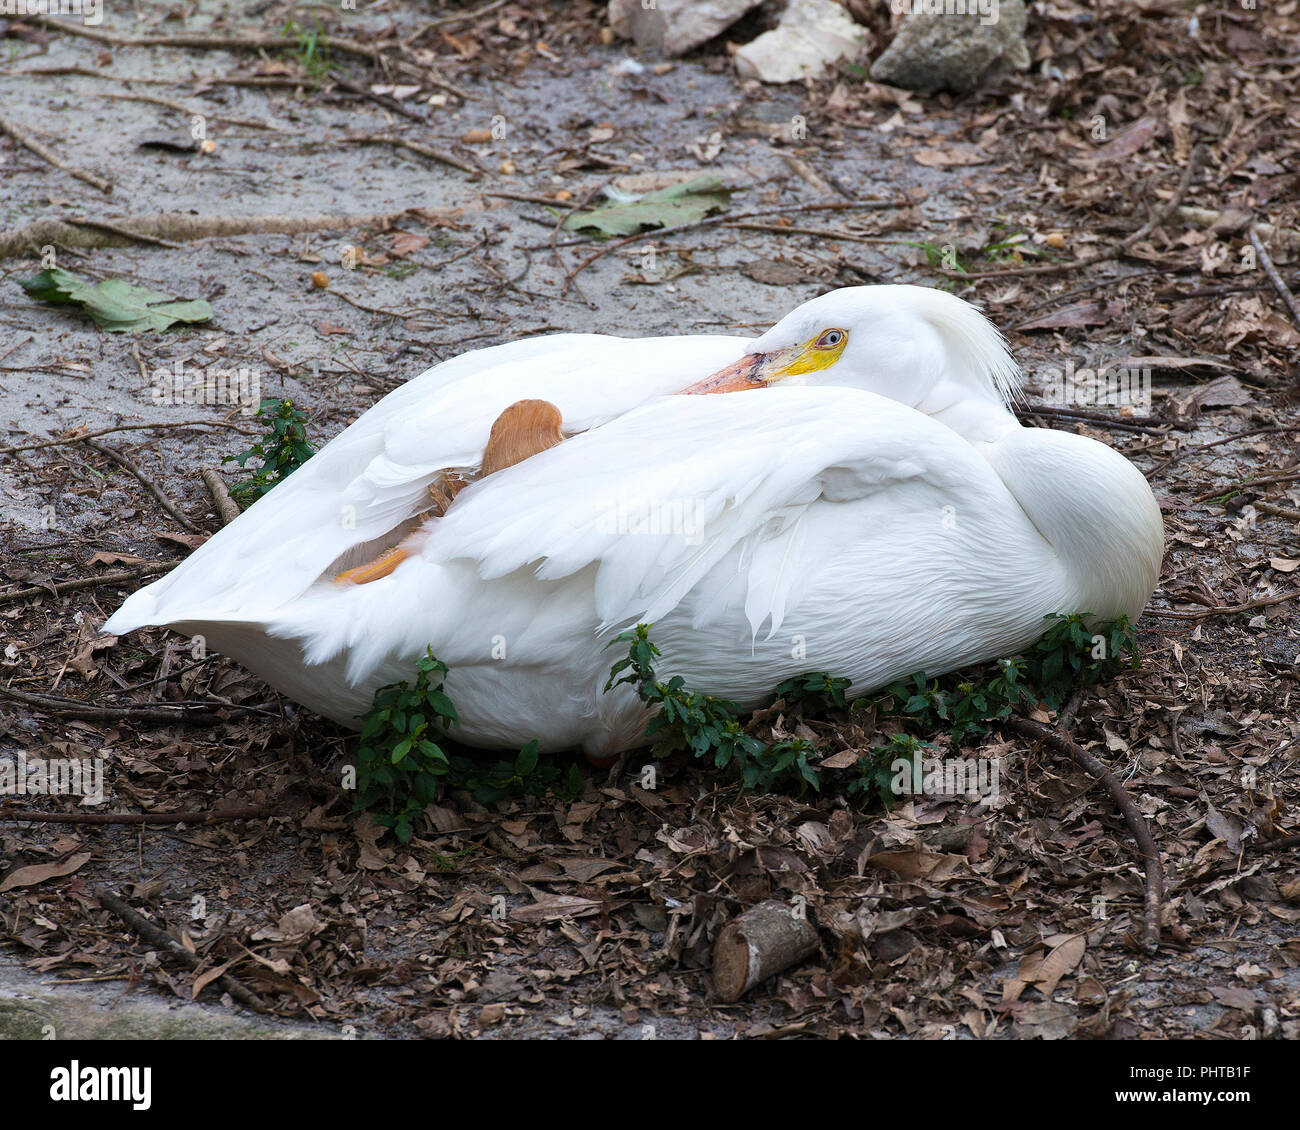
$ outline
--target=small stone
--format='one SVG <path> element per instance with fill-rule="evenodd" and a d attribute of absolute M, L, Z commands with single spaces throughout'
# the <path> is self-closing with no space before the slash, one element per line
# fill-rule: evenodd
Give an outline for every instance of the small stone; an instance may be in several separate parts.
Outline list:
<path fill-rule="evenodd" d="M 1031 64 L 1025 40 L 1026 12 L 1023 0 L 1004 0 L 985 6 L 970 4 L 966 13 L 931 11 L 925 0 L 902 0 L 903 12 L 911 12 L 886 51 L 872 65 L 870 74 L 873 81 L 902 88 L 928 92 L 944 89 L 960 93 L 969 92 L 988 84 L 1013 69 L 1024 70 Z"/>
<path fill-rule="evenodd" d="M 620 37 L 633 40 L 641 47 L 659 50 L 670 56 L 680 56 L 720 34 L 747 12 L 760 4 L 763 0 L 656 0 L 653 7 L 645 7 L 641 0 L 609 0 L 608 17 L 613 33 Z"/>

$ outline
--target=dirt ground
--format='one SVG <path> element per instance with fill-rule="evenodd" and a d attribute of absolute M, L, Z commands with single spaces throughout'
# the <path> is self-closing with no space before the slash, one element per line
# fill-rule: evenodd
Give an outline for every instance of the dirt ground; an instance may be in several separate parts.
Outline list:
<path fill-rule="evenodd" d="M 394 4 L 320 16 L 328 34 L 383 48 L 379 65 L 345 51 L 134 47 L 119 40 L 140 35 L 272 35 L 314 19 L 289 5 L 194 3 L 136 17 L 107 12 L 97 39 L 1 17 L 3 115 L 75 168 L 112 181 L 107 193 L 0 139 L 4 231 L 68 215 L 124 227 L 142 215 L 401 217 L 325 230 L 56 249 L 59 267 L 212 302 L 212 321 L 163 333 L 107 334 L 73 311 L 32 301 L 16 284 L 43 266 L 36 250 L 0 262 L 0 756 L 106 757 L 109 812 L 158 813 L 259 806 L 269 815 L 226 823 L 131 827 L 0 821 L 0 979 L 96 985 L 92 992 L 235 1004 L 220 973 L 261 996 L 271 1018 L 311 1023 L 321 1035 L 591 1038 L 1244 1038 L 1300 1035 L 1300 889 L 1295 870 L 1300 736 L 1292 705 L 1300 647 L 1300 449 L 1295 322 L 1250 248 L 1253 224 L 1291 290 L 1300 290 L 1297 5 L 1205 10 L 1190 35 L 1191 4 L 1031 4 L 1031 69 L 976 95 L 923 97 L 875 85 L 850 66 L 821 82 L 775 87 L 737 80 L 725 47 L 763 30 L 765 12 L 683 59 L 668 62 L 602 36 L 603 5 L 585 2 L 432 9 Z M 590 771 L 578 800 L 507 800 L 489 809 L 448 796 L 405 847 L 352 811 L 336 781 L 356 741 L 218 657 L 195 661 L 186 641 L 155 630 L 107 640 L 96 629 L 149 570 L 180 559 L 221 524 L 200 475 L 262 430 L 230 403 L 161 403 L 158 373 L 241 367 L 309 412 L 311 436 L 325 441 L 401 382 L 466 349 L 564 329 L 636 335 L 754 332 L 829 287 L 881 282 L 939 284 L 980 304 L 1006 333 L 1030 380 L 1026 422 L 1089 434 L 1122 450 L 1148 475 L 1165 516 L 1168 548 L 1160 587 L 1140 624 L 1142 664 L 1081 700 L 1069 728 L 1126 782 L 1160 843 L 1167 891 L 1162 948 L 1141 952 L 1141 859 L 1105 792 L 1071 764 L 1010 734 L 965 754 L 1003 759 L 998 803 L 927 797 L 886 811 L 829 792 L 800 798 L 742 793 L 726 774 L 671 758 L 651 791 L 635 757 L 614 780 Z M 728 215 L 774 210 L 613 247 L 557 230 L 572 204 L 709 172 L 733 189 Z M 819 930 L 820 952 L 728 1006 L 711 993 L 710 946 L 724 922 L 764 898 L 800 895 Z M 1135 408 L 1043 403 L 1055 372 L 1066 367 L 1150 370 L 1152 400 Z M 114 891 L 202 959 L 192 970 L 99 905 L 98 889 Z M 871 740 L 859 724 L 789 714 L 774 721 L 839 753 Z M 197 703 L 190 725 L 150 718 L 150 704 Z M 68 800 L 5 797 L 8 810 L 70 811 Z M 69 432 L 142 424 L 89 446 Z M 889 31 L 883 4 L 872 26 L 879 50 Z M 216 148 L 196 150 L 192 113 Z"/>

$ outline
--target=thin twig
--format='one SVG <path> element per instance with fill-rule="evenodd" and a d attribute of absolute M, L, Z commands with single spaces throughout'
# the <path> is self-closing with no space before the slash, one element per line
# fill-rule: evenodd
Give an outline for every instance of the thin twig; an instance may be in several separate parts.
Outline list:
<path fill-rule="evenodd" d="M 125 92 L 101 91 L 96 94 L 97 98 L 143 102 L 162 106 L 188 117 L 199 116 L 241 127 L 276 132 L 283 132 L 280 127 L 257 120 L 241 118 L 189 107 L 181 103 L 160 96 L 147 94 L 130 89 Z M 97 75 L 91 72 L 92 77 L 116 79 L 115 75 Z M 132 80 L 119 79 L 129 84 Z"/>
<path fill-rule="evenodd" d="M 1280 474 L 1252 480 L 1242 480 L 1234 483 L 1221 485 L 1192 499 L 1193 503 L 1200 503 L 1210 499 L 1236 492 L 1255 489 L 1263 486 L 1291 482 L 1300 477 L 1300 464 Z"/>
<path fill-rule="evenodd" d="M 1147 952 L 1153 952 L 1159 947 L 1164 883 L 1160 853 L 1143 816 L 1129 793 L 1102 762 L 1082 748 L 1065 732 L 1028 719 L 1014 717 L 1007 720 L 1009 728 L 1033 740 L 1045 743 L 1057 752 L 1066 756 L 1104 785 L 1123 815 L 1143 857 L 1146 880 L 1144 923 L 1142 945 Z"/>
<path fill-rule="evenodd" d="M 119 452 L 88 439 L 83 439 L 86 446 L 100 453 L 130 472 L 157 500 L 166 512 L 186 529 L 195 533 L 201 532 L 201 528 L 191 521 L 164 492 L 161 487 L 148 477 L 135 463 Z"/>
<path fill-rule="evenodd" d="M 399 311 L 372 306 L 361 302 L 330 286 L 326 293 L 345 302 L 350 305 L 365 312 L 381 316 L 394 317 L 404 320 L 408 320 L 417 316 L 415 312 L 406 313 Z"/>
<path fill-rule="evenodd" d="M 737 222 L 720 225 L 726 229 L 759 231 L 775 234 L 807 235 L 830 241 L 838 240 L 881 245 L 899 245 L 907 242 L 893 237 L 872 236 L 850 232 L 843 229 L 822 229 L 791 225 L 787 226 L 749 222 Z"/>
<path fill-rule="evenodd" d="M 8 593 L 0 593 L 0 605 L 39 595 L 49 595 L 58 596 L 68 592 L 105 584 L 119 583 L 140 578 L 169 570 L 177 565 L 180 561 L 151 562 L 134 569 L 63 582 L 31 586 Z"/>
<path fill-rule="evenodd" d="M 149 234 L 134 232 L 120 225 L 105 221 L 88 219 L 83 217 L 64 216 L 62 222 L 88 227 L 118 235 L 128 239 L 156 246 L 172 249 L 179 249 L 184 245 Z"/>
<path fill-rule="evenodd" d="M 279 814 L 279 808 L 269 805 L 257 805 L 237 808 L 202 811 L 183 811 L 167 813 L 100 813 L 96 812 L 50 813 L 27 809 L 0 808 L 0 821 L 86 825 L 131 825 L 168 826 L 178 824 L 206 824 L 273 817 Z"/>
<path fill-rule="evenodd" d="M 24 445 L 0 447 L 0 455 L 11 454 L 73 443 L 120 431 L 196 427 L 226 428 L 250 435 L 261 434 L 254 430 L 230 422 L 205 420 L 186 420 L 186 421 L 131 424 L 114 426 L 84 433 L 71 434 L 63 437 Z"/>
<path fill-rule="evenodd" d="M 1112 284 L 1120 284 L 1154 275 L 1164 275 L 1166 271 L 1162 269 L 1132 272 L 1126 275 L 1110 276 L 1098 279 L 1091 283 L 1060 294 L 1050 295 L 1041 302 L 1022 311 L 1020 320 L 1008 327 L 1008 331 L 1018 331 L 1023 326 L 1035 320 L 1035 316 L 1048 307 L 1055 307 L 1075 298 Z"/>
<path fill-rule="evenodd" d="M 162 675 L 146 681 L 107 689 L 104 693 L 115 696 L 125 694 L 164 682 L 202 666 L 220 657 L 218 653 L 209 653 L 205 657 L 172 672 L 167 672 Z"/>
<path fill-rule="evenodd" d="M 4 361 L 12 353 L 33 340 L 32 334 L 21 338 L 2 353 L 0 353 L 0 362 Z"/>
<path fill-rule="evenodd" d="M 254 233 L 294 235 L 323 230 L 346 230 L 351 228 L 392 223 L 404 216 L 407 210 L 360 216 L 332 216 L 291 214 L 224 216 L 203 216 L 190 213 L 163 213 L 122 218 L 119 223 L 130 233 L 129 237 L 55 219 L 37 220 L 11 231 L 0 232 L 0 258 L 19 256 L 48 244 L 69 248 L 93 248 L 113 246 L 140 239 L 142 234 L 185 241 L 230 237 Z"/>
<path fill-rule="evenodd" d="M 330 71 L 327 77 L 336 85 L 349 92 L 374 102 L 378 105 L 393 112 L 425 125 L 429 124 L 427 116 L 411 109 L 392 97 L 376 93 L 343 77 L 334 71 Z"/>
<path fill-rule="evenodd" d="M 1168 422 L 1155 417 L 1113 417 L 1104 413 L 1036 405 L 1027 405 L 1015 407 L 1015 414 L 1022 420 L 1036 416 L 1082 422 L 1095 423 L 1105 427 L 1151 434 L 1163 434 L 1170 426 Z"/>
<path fill-rule="evenodd" d="M 363 135 L 349 135 L 338 138 L 341 142 L 357 144 L 385 144 L 410 151 L 451 166 L 476 177 L 483 175 L 483 170 L 445 152 L 420 143 L 396 136 L 388 135 L 365 134 Z"/>
<path fill-rule="evenodd" d="M 1198 620 L 1217 615 L 1230 615 L 1248 612 L 1286 602 L 1300 596 L 1300 588 L 1280 595 L 1256 600 L 1233 606 L 1221 606 L 1211 607 L 1198 612 L 1184 612 L 1147 608 L 1144 614 L 1167 618 L 1190 620 Z"/>
<path fill-rule="evenodd" d="M 1221 439 L 1188 447 L 1163 461 L 1143 474 L 1149 480 L 1159 473 L 1192 454 L 1242 439 L 1264 434 L 1275 434 L 1300 432 L 1300 425 L 1284 425 L 1280 426 L 1270 426 L 1247 430 Z"/>
<path fill-rule="evenodd" d="M 1256 253 L 1258 261 L 1274 288 L 1285 303 L 1296 326 L 1300 328 L 1300 305 L 1274 265 L 1265 247 L 1256 232 L 1252 229 L 1247 234 Z"/>
<path fill-rule="evenodd" d="M 1251 852 L 1271 851 L 1300 846 L 1300 835 L 1293 835 L 1274 840 L 1261 841 L 1257 840 L 1252 843 L 1250 848 Z"/>
<path fill-rule="evenodd" d="M 58 31 L 121 47 L 156 47 L 257 52 L 269 50 L 302 50 L 303 44 L 299 38 L 284 36 L 177 35 L 128 37 L 40 15 L 30 14 L 26 19 Z M 385 57 L 383 50 L 334 36 L 321 36 L 316 39 L 317 46 L 323 49 L 364 59 L 376 66 L 382 66 Z M 429 84 L 445 89 L 466 100 L 475 100 L 466 91 L 427 72 L 424 77 Z"/>
<path fill-rule="evenodd" d="M 169 723 L 184 723 L 224 721 L 220 712 L 260 714 L 278 718 L 274 712 L 258 707 L 251 707 L 222 702 L 182 703 L 155 702 L 140 706 L 114 707 L 99 707 L 74 700 L 17 691 L 8 686 L 0 686 L 0 695 L 44 711 L 82 720 L 130 720 Z"/>
<path fill-rule="evenodd" d="M 156 46 L 177 48 L 260 52 L 266 50 L 302 49 L 302 41 L 297 37 L 256 35 L 240 36 L 195 34 L 191 35 L 171 35 L 125 36 L 40 15 L 33 14 L 25 18 L 57 31 L 121 47 L 152 47 Z M 321 36 L 316 41 L 319 46 L 366 59 L 377 63 L 382 55 L 377 49 L 340 38 Z"/>
<path fill-rule="evenodd" d="M 1300 521 L 1300 511 L 1293 508 L 1282 507 L 1262 500 L 1258 500 L 1252 503 L 1256 510 L 1263 513 L 1285 518 L 1295 521 Z"/>
<path fill-rule="evenodd" d="M 121 898 L 104 889 L 95 890 L 95 896 L 103 907 L 114 913 L 148 942 L 163 949 L 191 970 L 197 970 L 202 964 L 204 959 L 192 953 L 163 929 L 142 916 Z M 264 1013 L 269 1011 L 268 1006 L 258 995 L 228 974 L 222 974 L 217 979 L 218 983 L 234 998 L 253 1010 Z"/>
<path fill-rule="evenodd" d="M 51 165 L 89 184 L 105 193 L 112 193 L 112 183 L 95 175 L 77 168 L 66 162 L 47 146 L 33 138 L 15 123 L 0 115 L 0 131 L 7 133 L 17 142 L 39 156 Z"/>
<path fill-rule="evenodd" d="M 491 0 L 488 4 L 474 10 L 443 16 L 430 21 L 421 21 L 417 34 L 413 36 L 412 40 L 432 28 L 468 21 L 490 12 L 502 6 L 506 0 Z"/>
<path fill-rule="evenodd" d="M 572 210 L 578 206 L 575 202 L 568 200 L 561 200 L 539 194 L 521 193 L 505 191 L 486 191 L 482 195 L 490 197 L 508 199 L 522 202 L 535 203 L 567 210 Z"/>
<path fill-rule="evenodd" d="M 569 219 L 562 211 L 551 227 L 549 243 L 552 258 L 559 269 L 567 275 L 569 269 L 559 248 L 559 234 Z M 603 192 L 613 181 L 613 177 L 606 181 L 590 186 L 575 210 L 580 212 L 587 207 L 598 192 Z M 595 306 L 588 298 L 583 290 L 575 281 L 574 288 L 582 302 L 594 310 Z"/>

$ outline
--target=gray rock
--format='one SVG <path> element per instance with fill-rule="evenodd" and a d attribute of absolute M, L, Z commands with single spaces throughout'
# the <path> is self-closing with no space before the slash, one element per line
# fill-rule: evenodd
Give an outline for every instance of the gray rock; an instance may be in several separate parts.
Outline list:
<path fill-rule="evenodd" d="M 670 56 L 680 56 L 720 34 L 751 9 L 758 6 L 763 0 L 610 0 L 608 13 L 611 26 L 617 35 L 634 40 L 638 46 L 658 50 Z"/>
<path fill-rule="evenodd" d="M 1023 0 L 945 0 L 902 0 L 903 11 L 910 13 L 887 50 L 873 64 L 870 73 L 874 81 L 907 89 L 930 92 L 944 89 L 960 93 L 976 90 L 1014 69 L 1027 70 L 1031 61 L 1025 41 L 1026 12 Z"/>

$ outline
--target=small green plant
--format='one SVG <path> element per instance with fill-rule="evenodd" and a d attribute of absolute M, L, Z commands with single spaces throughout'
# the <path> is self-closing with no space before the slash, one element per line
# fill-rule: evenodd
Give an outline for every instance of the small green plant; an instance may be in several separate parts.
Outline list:
<path fill-rule="evenodd" d="M 1075 688 L 1089 686 L 1118 669 L 1127 653 L 1137 667 L 1136 634 L 1125 618 L 1096 631 L 1087 627 L 1087 614 L 1046 616 L 1052 625 L 1026 653 L 998 661 L 983 680 L 959 673 L 932 680 L 920 673 L 901 679 L 870 696 L 846 703 L 850 679 L 809 672 L 781 683 L 775 697 L 827 710 L 875 708 L 882 717 L 897 716 L 903 723 L 928 732 L 947 731 L 955 745 L 988 732 L 1019 707 L 1044 703 L 1056 710 Z M 614 663 L 606 689 L 630 683 L 645 704 L 659 709 L 646 728 L 655 756 L 687 748 L 697 757 L 710 757 L 718 768 L 737 763 L 745 788 L 822 787 L 824 772 L 810 762 L 820 755 L 810 741 L 792 740 L 768 745 L 744 730 L 737 705 L 727 700 L 689 690 L 680 675 L 660 682 L 653 668 L 661 653 L 650 640 L 647 624 L 615 639 L 629 645 L 628 656 Z M 898 758 L 909 758 L 927 743 L 915 735 L 898 733 L 859 758 L 848 786 L 850 793 L 877 793 L 887 805 L 892 801 L 892 766 Z"/>
<path fill-rule="evenodd" d="M 454 756 L 446 783 L 448 787 L 467 790 L 480 804 L 490 804 L 508 796 L 531 797 L 557 796 L 569 800 L 576 799 L 582 792 L 584 776 L 578 761 L 565 761 L 556 755 L 539 752 L 539 743 L 534 739 L 522 748 L 518 756 L 485 764 L 481 758 L 470 756 Z"/>
<path fill-rule="evenodd" d="M 298 48 L 290 50 L 289 54 L 300 63 L 306 73 L 314 78 L 321 78 L 328 71 L 330 64 L 330 53 L 327 45 L 321 42 L 323 37 L 319 23 L 311 31 L 296 21 L 289 21 L 285 26 L 281 36 L 288 38 L 298 39 Z"/>
<path fill-rule="evenodd" d="M 924 674 L 915 674 L 890 685 L 854 706 L 883 705 L 889 700 L 923 730 L 947 730 L 955 745 L 984 734 L 1022 705 L 1033 707 L 1041 703 L 1056 711 L 1076 689 L 1090 686 L 1121 668 L 1125 655 L 1131 655 L 1133 668 L 1138 664 L 1136 634 L 1126 617 L 1095 631 L 1087 627 L 1087 614 L 1052 614 L 1044 619 L 1051 623 L 1044 635 L 1024 654 L 997 661 L 988 677 L 979 681 L 957 674 L 929 681 Z"/>
<path fill-rule="evenodd" d="M 536 739 L 525 746 L 516 757 L 485 764 L 482 759 L 448 752 L 441 743 L 447 731 L 460 724 L 457 713 L 443 686 L 448 669 L 429 648 L 418 662 L 414 686 L 404 681 L 382 687 L 375 694 L 371 710 L 365 715 L 358 753 L 355 810 L 371 810 L 377 824 L 392 829 L 400 843 L 409 841 L 416 817 L 446 789 L 467 789 L 479 803 L 491 803 L 510 795 L 542 796 L 555 792 L 572 799 L 581 793 L 583 776 L 576 762 L 563 767 L 555 756 L 540 753 Z"/>
<path fill-rule="evenodd" d="M 901 759 L 910 762 L 931 744 L 910 735 L 894 733 L 886 743 L 873 747 L 870 753 L 859 758 L 847 787 L 848 795 L 864 795 L 868 800 L 877 796 L 887 808 L 892 807 L 894 796 L 895 763 Z"/>
<path fill-rule="evenodd" d="M 243 469 L 252 458 L 261 459 L 261 467 L 252 471 L 250 479 L 230 486 L 231 496 L 243 506 L 250 505 L 304 464 L 318 450 L 307 440 L 306 431 L 307 416 L 288 399 L 267 398 L 261 401 L 254 418 L 269 423 L 270 427 L 263 438 L 238 455 L 223 457 L 223 463 L 236 462 Z"/>
<path fill-rule="evenodd" d="M 415 686 L 402 682 L 378 689 L 374 697 L 372 709 L 365 718 L 358 752 L 355 809 L 372 809 L 377 824 L 393 829 L 400 842 L 408 842 L 412 831 L 412 820 L 438 796 L 438 787 L 451 768 L 450 760 L 437 740 L 439 732 L 460 724 L 454 706 L 442 687 L 447 668 L 428 648 L 425 656 L 418 661 Z"/>
<path fill-rule="evenodd" d="M 681 675 L 660 683 L 652 666 L 661 653 L 649 639 L 649 626 L 641 624 L 632 632 L 620 634 L 612 643 L 628 643 L 628 655 L 614 664 L 604 690 L 630 683 L 644 703 L 659 709 L 647 726 L 646 736 L 653 740 L 652 751 L 659 757 L 678 749 L 688 749 L 697 757 L 711 756 L 715 767 L 724 768 L 734 762 L 740 770 L 742 785 L 747 788 L 771 788 L 790 783 L 801 791 L 808 786 L 820 788 L 820 776 L 808 760 L 818 752 L 811 742 L 790 739 L 770 745 L 745 732 L 739 720 L 741 712 L 735 703 L 716 696 L 701 694 L 686 689 Z M 812 682 L 816 688 L 847 687 L 848 680 L 833 680 L 826 676 L 803 676 L 788 683 Z"/>
<path fill-rule="evenodd" d="M 845 697 L 852 680 L 840 677 L 832 677 L 824 673 L 807 673 L 787 680 L 778 685 L 774 693 L 777 698 L 815 708 L 826 709 L 844 709 L 847 705 Z"/>
<path fill-rule="evenodd" d="M 1085 614 L 1051 614 L 1044 619 L 1052 623 L 1047 631 L 1026 654 L 1026 680 L 1042 701 L 1055 711 L 1077 688 L 1091 686 L 1122 668 L 1127 660 L 1129 668 L 1136 670 L 1140 664 L 1136 631 L 1125 615 L 1107 625 L 1090 628 L 1086 625 L 1092 617 Z"/>
<path fill-rule="evenodd" d="M 479 803 L 491 803 L 507 796 L 579 795 L 584 779 L 579 765 L 539 751 L 537 740 L 527 744 L 516 757 L 485 764 L 481 758 L 448 753 L 440 742 L 459 719 L 443 684 L 448 669 L 429 649 L 418 663 L 414 686 L 404 681 L 380 688 L 364 721 L 358 758 L 356 810 L 368 809 L 403 842 L 410 840 L 415 818 L 447 788 L 469 790 Z M 1045 704 L 1056 710 L 1075 689 L 1092 685 L 1121 666 L 1127 654 L 1137 667 L 1136 634 L 1125 618 L 1103 628 L 1089 628 L 1086 614 L 1048 616 L 1049 630 L 1025 653 L 996 662 L 981 679 L 964 673 L 931 680 L 921 673 L 899 680 L 870 696 L 848 702 L 850 679 L 809 672 L 781 682 L 773 696 L 808 708 L 831 711 L 876 709 L 878 715 L 932 734 L 946 731 L 955 745 L 987 733 L 1017 708 Z M 682 675 L 660 681 L 654 668 L 661 655 L 644 624 L 612 641 L 629 645 L 626 656 L 613 663 L 605 691 L 628 683 L 646 705 L 657 708 L 645 731 L 656 757 L 683 749 L 721 769 L 733 767 L 745 789 L 820 789 L 833 772 L 851 795 L 877 796 L 891 805 L 896 762 L 913 758 L 930 743 L 905 729 L 864 753 L 848 771 L 824 770 L 814 763 L 821 755 L 813 743 L 799 738 L 767 743 L 745 730 L 740 709 L 733 701 L 689 690 Z"/>
<path fill-rule="evenodd" d="M 952 271 L 962 274 L 968 273 L 954 249 L 950 246 L 942 247 L 928 241 L 917 241 L 904 240 L 898 241 L 900 245 L 915 247 L 925 252 L 930 267 Z"/>
<path fill-rule="evenodd" d="M 1025 258 L 1053 258 L 1055 254 L 1045 247 L 1040 247 L 1032 242 L 1030 235 L 1021 225 L 995 220 L 990 225 L 990 241 L 980 249 L 979 255 L 983 261 L 993 264 L 1015 263 Z"/>

